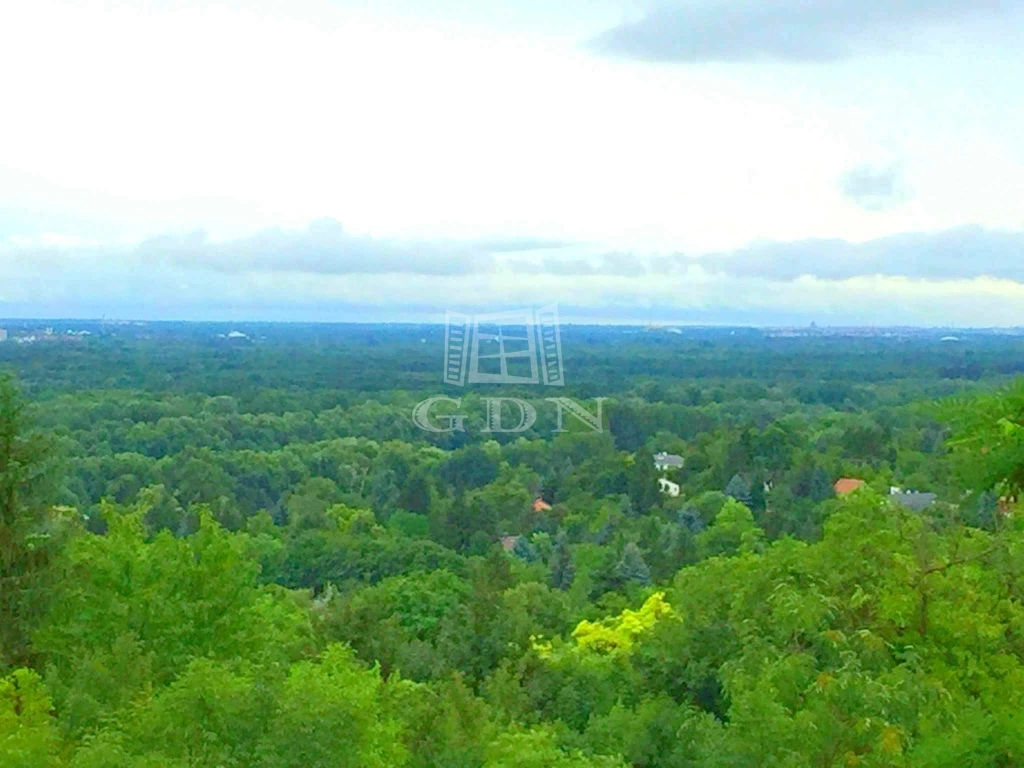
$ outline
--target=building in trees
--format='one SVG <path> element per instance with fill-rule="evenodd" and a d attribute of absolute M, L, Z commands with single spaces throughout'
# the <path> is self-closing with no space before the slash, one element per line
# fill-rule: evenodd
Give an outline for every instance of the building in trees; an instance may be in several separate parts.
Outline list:
<path fill-rule="evenodd" d="M 833 486 L 836 495 L 844 495 L 852 492 L 863 486 L 865 482 L 864 480 L 855 478 L 844 478 L 837 479 Z"/>

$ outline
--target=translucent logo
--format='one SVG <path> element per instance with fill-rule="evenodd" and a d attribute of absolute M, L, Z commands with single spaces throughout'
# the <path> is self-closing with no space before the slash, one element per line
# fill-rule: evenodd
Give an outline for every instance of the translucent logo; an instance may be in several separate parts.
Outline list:
<path fill-rule="evenodd" d="M 557 303 L 538 309 L 528 309 L 486 314 L 470 315 L 446 312 L 445 353 L 443 382 L 459 386 L 467 384 L 541 384 L 552 386 L 565 386 Z"/>

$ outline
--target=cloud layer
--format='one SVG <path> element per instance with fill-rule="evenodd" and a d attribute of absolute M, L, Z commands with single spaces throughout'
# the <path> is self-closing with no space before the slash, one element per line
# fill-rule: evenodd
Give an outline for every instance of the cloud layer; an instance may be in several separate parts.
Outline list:
<path fill-rule="evenodd" d="M 746 319 L 764 324 L 807 313 L 824 322 L 1024 325 L 1024 232 L 965 227 L 937 233 L 905 234 L 858 243 L 841 240 L 758 242 L 734 251 L 699 255 L 603 253 L 554 241 L 517 236 L 476 242 L 417 242 L 349 234 L 334 220 L 323 220 L 301 230 L 270 229 L 234 240 L 215 241 L 202 234 L 157 236 L 135 245 L 89 243 L 60 239 L 0 243 L 0 316 L 191 318 L 242 317 L 252 319 L 434 319 L 448 308 L 474 311 L 555 302 L 586 309 L 587 317 L 633 317 L 649 308 L 668 308 L 680 318 Z"/>
<path fill-rule="evenodd" d="M 1020 0 L 850 0 L 842 2 L 817 2 L 813 0 L 775 0 L 766 3 L 755 0 L 677 0 L 657 6 L 639 20 L 613 27 L 587 43 L 599 53 L 648 61 L 681 62 L 780 60 L 822 62 L 844 59 L 864 51 L 902 47 L 911 42 L 920 28 L 961 23 L 966 20 L 990 18 L 1022 7 Z"/>

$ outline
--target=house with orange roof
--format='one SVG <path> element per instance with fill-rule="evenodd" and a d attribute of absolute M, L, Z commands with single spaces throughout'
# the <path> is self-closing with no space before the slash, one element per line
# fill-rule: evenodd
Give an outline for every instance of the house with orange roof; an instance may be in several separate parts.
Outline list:
<path fill-rule="evenodd" d="M 839 495 L 844 495 L 852 492 L 865 485 L 865 480 L 854 478 L 840 478 L 835 483 L 833 487 L 836 494 Z"/>
<path fill-rule="evenodd" d="M 551 510 L 551 505 L 544 501 L 543 497 L 537 497 L 533 503 L 532 508 L 534 512 L 542 512 Z"/>

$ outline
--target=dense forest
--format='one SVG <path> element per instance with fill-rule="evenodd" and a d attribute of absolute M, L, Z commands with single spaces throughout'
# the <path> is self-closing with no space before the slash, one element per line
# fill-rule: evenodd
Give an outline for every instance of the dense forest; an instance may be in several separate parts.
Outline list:
<path fill-rule="evenodd" d="M 24 322 L 0 349 L 0 768 L 414 767 L 421 768 L 772 766 L 1007 766 L 1024 764 L 1024 533 L 1015 512 L 1024 466 L 1024 336 L 989 332 L 806 332 L 782 336 L 758 330 L 562 327 L 565 387 L 442 384 L 443 328 L 429 325 L 77 324 L 75 333 L 40 333 Z M 536 408 L 536 422 L 519 432 L 489 431 L 488 398 L 518 398 Z M 417 403 L 440 395 L 457 401 L 464 429 L 426 431 L 411 418 Z M 560 396 L 601 417 L 599 430 L 552 405 Z"/>

